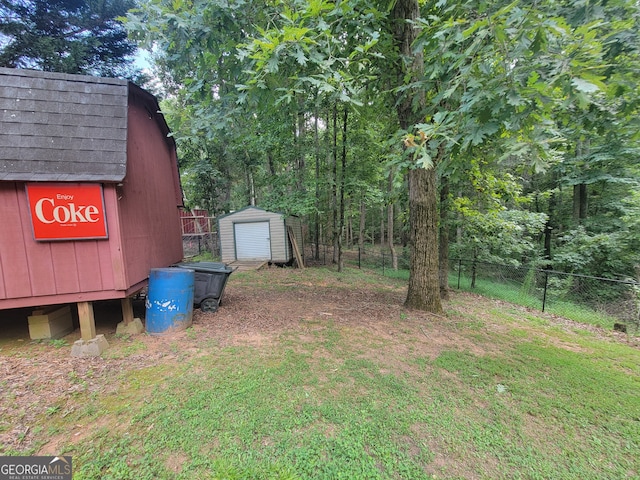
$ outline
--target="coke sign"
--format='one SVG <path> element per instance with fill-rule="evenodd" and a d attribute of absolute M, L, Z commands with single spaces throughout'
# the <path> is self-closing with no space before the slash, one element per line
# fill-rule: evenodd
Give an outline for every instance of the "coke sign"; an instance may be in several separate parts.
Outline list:
<path fill-rule="evenodd" d="M 50 240 L 91 239 L 108 238 L 102 186 L 97 184 L 61 183 L 29 183 L 26 187 L 35 240 Z"/>

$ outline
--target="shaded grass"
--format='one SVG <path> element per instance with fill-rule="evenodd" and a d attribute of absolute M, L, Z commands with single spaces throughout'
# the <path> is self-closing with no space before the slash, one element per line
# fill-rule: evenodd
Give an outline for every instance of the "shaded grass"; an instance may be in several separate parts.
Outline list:
<path fill-rule="evenodd" d="M 518 283 L 498 282 L 478 277 L 475 288 L 470 288 L 471 278 L 466 275 L 462 275 L 458 279 L 458 274 L 451 272 L 449 276 L 449 286 L 463 291 L 473 292 L 484 296 L 539 310 L 543 308 L 542 294 L 538 296 L 531 294 L 525 290 L 524 286 Z M 611 316 L 588 307 L 568 301 L 553 298 L 551 290 L 545 306 L 545 311 L 567 318 L 574 321 L 603 327 L 611 330 L 618 320 Z M 382 275 L 390 279 L 401 280 L 409 280 L 409 270 L 402 269 L 394 270 L 389 267 L 382 268 L 378 262 L 367 259 L 361 262 L 362 266 L 377 274 Z"/>
<path fill-rule="evenodd" d="M 461 276 L 460 290 L 476 293 L 483 296 L 500 300 L 538 310 L 542 310 L 543 302 L 542 298 L 530 294 L 524 291 L 521 285 L 493 281 L 477 277 L 475 288 L 470 288 L 470 281 L 469 277 Z M 545 307 L 545 312 L 552 313 L 574 321 L 602 327 L 611 330 L 617 320 L 613 317 L 596 311 L 588 307 L 565 301 L 548 298 Z M 457 274 L 449 274 L 449 285 L 457 288 L 458 282 Z"/>

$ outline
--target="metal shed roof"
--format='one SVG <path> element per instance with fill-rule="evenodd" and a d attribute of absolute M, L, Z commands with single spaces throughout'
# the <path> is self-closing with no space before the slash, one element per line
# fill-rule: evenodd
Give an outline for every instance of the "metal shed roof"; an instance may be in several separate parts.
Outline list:
<path fill-rule="evenodd" d="M 11 181 L 94 181 L 119 182 L 126 176 L 127 112 L 129 84 L 126 80 L 44 72 L 31 70 L 0 68 L 0 180 Z"/>

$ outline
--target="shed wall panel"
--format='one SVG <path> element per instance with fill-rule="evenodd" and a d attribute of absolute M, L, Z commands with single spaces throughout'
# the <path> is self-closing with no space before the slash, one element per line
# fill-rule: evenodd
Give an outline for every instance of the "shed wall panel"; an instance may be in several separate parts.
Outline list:
<path fill-rule="evenodd" d="M 77 270 L 77 278 L 80 292 L 87 292 L 103 290 L 104 286 L 102 279 L 104 272 L 99 257 L 99 251 L 97 242 L 74 242 L 75 254 L 78 259 L 87 259 L 86 262 L 92 262 L 93 266 L 93 270 L 85 269 Z"/>
<path fill-rule="evenodd" d="M 284 216 L 280 213 L 270 212 L 254 207 L 248 207 L 220 218 L 218 223 L 220 240 L 221 258 L 223 262 L 231 262 L 237 259 L 235 248 L 235 233 L 233 225 L 236 223 L 268 221 L 270 226 L 271 252 L 271 260 L 274 262 L 281 262 L 285 263 L 291 260 L 291 256 L 285 224 Z"/>
<path fill-rule="evenodd" d="M 26 292 L 30 292 L 30 279 L 27 267 L 27 249 L 22 240 L 25 228 L 22 222 L 27 219 L 20 214 L 20 194 L 15 183 L 0 183 L 0 223 L 2 227 L 0 231 L 0 263 L 3 269 L 0 273 L 2 286 L 0 298 L 9 298 L 22 295 Z"/>
<path fill-rule="evenodd" d="M 77 272 L 81 265 L 81 259 L 76 257 L 75 246 L 76 242 L 62 241 L 52 245 L 51 253 L 53 268 L 55 275 L 55 281 L 54 285 L 56 294 L 72 293 L 81 291 Z"/>
<path fill-rule="evenodd" d="M 220 245 L 221 259 L 222 262 L 227 263 L 233 262 L 236 258 L 235 251 L 234 236 L 233 221 L 227 217 L 219 218 L 218 227 L 218 233 Z"/>
<path fill-rule="evenodd" d="M 128 162 L 127 174 L 119 191 L 118 209 L 120 213 L 126 274 L 129 285 L 146 279 L 151 268 L 165 267 L 181 261 L 183 256 L 179 209 L 181 202 L 181 192 L 179 188 L 175 151 L 170 148 L 156 122 L 142 105 L 132 101 L 129 110 L 129 133 L 127 151 Z"/>
<path fill-rule="evenodd" d="M 28 273 L 30 286 L 30 291 L 33 296 L 45 295 L 51 292 L 56 279 L 53 262 L 51 247 L 50 243 L 40 243 L 33 241 L 33 228 L 30 220 L 30 216 L 24 184 L 17 184 L 18 203 L 16 207 L 22 221 L 22 237 L 29 240 L 24 242 L 25 246 L 30 245 L 27 256 L 23 269 Z"/>
<path fill-rule="evenodd" d="M 287 248 L 288 240 L 284 219 L 282 215 L 278 215 L 278 219 L 274 221 L 271 227 L 272 256 L 272 260 L 276 262 L 288 262 L 291 257 L 288 254 Z"/>
<path fill-rule="evenodd" d="M 108 248 L 103 248 L 102 242 L 98 243 L 103 287 L 106 292 L 113 288 L 121 291 L 127 289 L 130 284 L 127 280 L 124 268 L 124 254 L 122 250 L 122 238 L 121 223 L 118 199 L 118 186 L 110 183 L 104 186 L 104 197 L 105 209 L 107 213 L 107 230 L 109 237 Z"/>

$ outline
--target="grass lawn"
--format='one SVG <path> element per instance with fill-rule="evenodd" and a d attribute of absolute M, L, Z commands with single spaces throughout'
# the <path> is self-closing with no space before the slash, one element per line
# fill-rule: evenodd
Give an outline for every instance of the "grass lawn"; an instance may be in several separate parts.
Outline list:
<path fill-rule="evenodd" d="M 402 308 L 406 282 L 353 269 L 341 274 L 325 268 L 273 269 L 231 275 L 220 310 L 214 314 L 194 313 L 194 325 L 185 331 L 167 336 L 107 337 L 112 347 L 98 359 L 70 359 L 69 348 L 58 343 L 5 343 L 0 351 L 0 366 L 15 375 L 0 381 L 2 455 L 61 454 L 74 456 L 74 479 L 609 479 L 640 478 L 640 350 L 638 338 L 582 326 L 533 310 L 455 290 L 441 317 Z"/>

